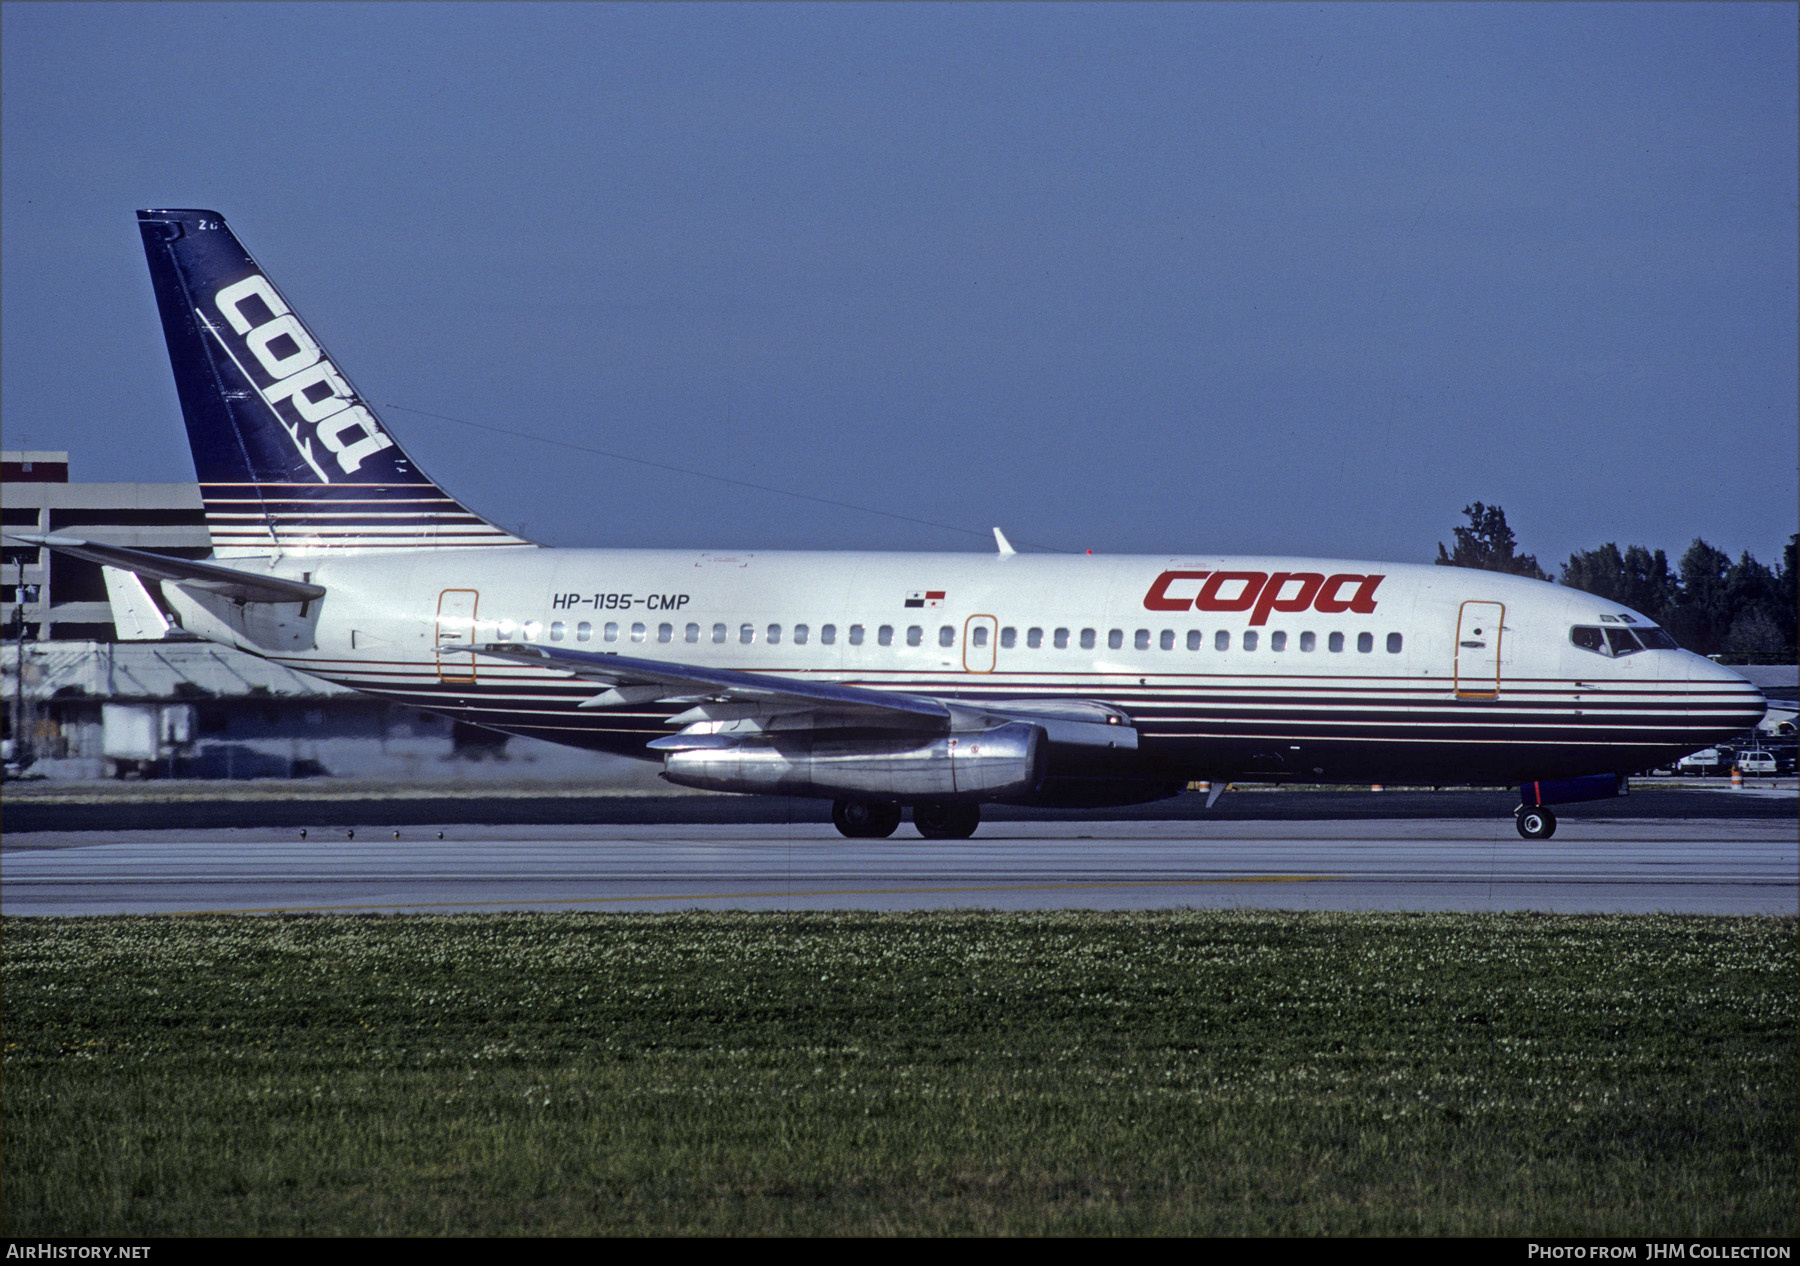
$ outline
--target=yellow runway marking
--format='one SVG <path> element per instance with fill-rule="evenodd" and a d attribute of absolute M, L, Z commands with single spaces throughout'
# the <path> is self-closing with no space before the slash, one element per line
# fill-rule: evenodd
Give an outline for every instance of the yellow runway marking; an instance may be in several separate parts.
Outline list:
<path fill-rule="evenodd" d="M 523 904 L 589 905 L 676 901 L 764 900 L 861 895 L 897 895 L 969 893 L 1210 886 L 1242 884 L 1299 883 L 1347 879 L 1341 875 L 1269 875 L 1212 879 L 1022 885 L 897 888 L 875 888 L 748 893 L 625 896 L 577 898 L 549 898 L 522 903 L 518 900 L 502 901 L 395 902 L 346 905 L 292 906 L 167 912 L 164 917 L 195 917 L 213 914 L 301 913 L 361 910 L 459 908 L 486 906 L 518 907 Z"/>

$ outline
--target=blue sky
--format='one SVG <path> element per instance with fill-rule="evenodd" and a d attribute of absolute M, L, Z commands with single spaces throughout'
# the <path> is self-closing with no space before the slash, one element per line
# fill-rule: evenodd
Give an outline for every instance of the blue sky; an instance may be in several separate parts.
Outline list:
<path fill-rule="evenodd" d="M 1273 552 L 1427 561 L 1474 499 L 1504 505 L 1522 546 L 1550 565 L 1610 539 L 1681 551 L 1694 536 L 1774 562 L 1798 518 L 1798 5 L 642 5 L 9 3 L 0 8 L 0 399 L 7 448 L 70 449 L 79 480 L 193 478 L 132 213 L 150 205 L 221 210 L 422 466 L 482 513 L 550 544 L 759 548 L 988 549 L 980 536 L 803 501 L 460 426 L 432 413 L 972 530 L 999 523 L 1019 542 L 1108 553 Z"/>

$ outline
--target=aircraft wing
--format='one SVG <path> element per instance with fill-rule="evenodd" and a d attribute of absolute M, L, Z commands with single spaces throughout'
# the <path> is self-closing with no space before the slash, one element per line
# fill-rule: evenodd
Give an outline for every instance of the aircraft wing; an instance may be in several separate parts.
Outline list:
<path fill-rule="evenodd" d="M 518 643 L 476 645 L 473 653 L 564 671 L 608 688 L 580 706 L 598 708 L 661 701 L 696 705 L 671 717 L 669 723 L 687 726 L 682 733 L 652 741 L 652 747 L 669 748 L 721 741 L 725 732 L 741 733 L 741 728 L 816 729 L 866 726 L 944 731 L 986 727 L 1000 721 L 1025 720 L 1042 726 L 1053 742 L 1135 750 L 1137 734 L 1126 714 L 1102 703 L 1079 700 L 1012 700 L 990 703 L 871 689 L 867 687 Z"/>
<path fill-rule="evenodd" d="M 154 579 L 172 581 L 241 601 L 287 603 L 303 602 L 323 597 L 326 591 L 322 586 L 200 561 L 176 558 L 136 549 L 87 541 L 82 539 L 26 533 L 8 533 L 9 537 Z"/>
<path fill-rule="evenodd" d="M 840 711 L 870 712 L 879 718 L 925 728 L 948 728 L 952 710 L 942 701 L 929 697 L 876 691 L 861 687 L 721 669 L 675 664 L 662 661 L 517 643 L 501 643 L 476 646 L 475 652 L 524 664 L 555 668 L 611 688 L 582 706 L 601 707 L 660 699 L 738 701 Z"/>

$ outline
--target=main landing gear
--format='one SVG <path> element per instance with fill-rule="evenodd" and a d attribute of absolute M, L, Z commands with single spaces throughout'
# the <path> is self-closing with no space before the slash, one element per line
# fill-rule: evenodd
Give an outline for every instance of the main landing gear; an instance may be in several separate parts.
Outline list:
<path fill-rule="evenodd" d="M 841 799 L 834 802 L 832 816 L 834 824 L 844 837 L 858 839 L 884 838 L 891 836 L 901 821 L 902 811 L 899 803 Z"/>
<path fill-rule="evenodd" d="M 845 837 L 856 839 L 885 838 L 893 834 L 902 819 L 902 808 L 898 803 L 866 800 L 841 799 L 834 802 L 832 816 L 834 824 Z M 927 839 L 966 839 L 973 835 L 980 823 L 980 808 L 978 804 L 966 802 L 928 801 L 917 804 L 913 810 L 913 821 L 920 835 Z"/>
<path fill-rule="evenodd" d="M 1549 809 L 1535 806 L 1522 806 L 1514 812 L 1517 830 L 1522 837 L 1533 840 L 1549 839 L 1554 833 L 1557 825 L 1555 816 Z"/>
<path fill-rule="evenodd" d="M 915 806 L 913 812 L 914 823 L 920 835 L 927 839 L 966 839 L 973 835 L 980 822 L 980 806 L 970 802 L 924 802 Z"/>

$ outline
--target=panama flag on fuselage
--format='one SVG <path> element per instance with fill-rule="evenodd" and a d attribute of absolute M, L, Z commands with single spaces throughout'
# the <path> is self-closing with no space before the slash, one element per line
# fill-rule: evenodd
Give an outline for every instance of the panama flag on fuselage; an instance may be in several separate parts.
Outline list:
<path fill-rule="evenodd" d="M 914 591 L 908 593 L 904 605 L 908 608 L 935 608 L 942 607 L 946 591 L 938 590 Z"/>

